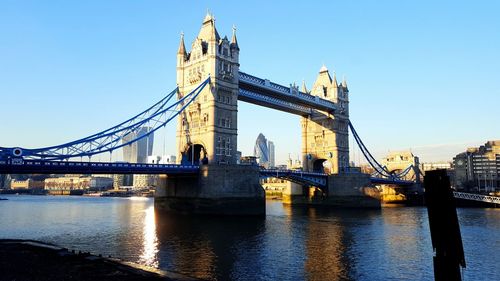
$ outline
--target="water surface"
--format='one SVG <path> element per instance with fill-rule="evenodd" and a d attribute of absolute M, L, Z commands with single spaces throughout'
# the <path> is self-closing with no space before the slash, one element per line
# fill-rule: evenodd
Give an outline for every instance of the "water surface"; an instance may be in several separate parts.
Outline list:
<path fill-rule="evenodd" d="M 0 202 L 0 238 L 16 238 L 35 239 L 57 244 L 68 248 L 116 257 L 154 267 L 212 280 L 433 280 L 432 253 L 426 208 L 385 208 L 381 210 L 330 210 L 294 208 L 283 206 L 280 201 L 267 201 L 267 214 L 265 218 L 241 218 L 173 216 L 154 210 L 153 199 L 141 198 L 101 198 L 66 196 L 54 196 L 2 195 L 10 200 Z M 458 209 L 467 265 L 463 280 L 500 280 L 500 209 Z"/>

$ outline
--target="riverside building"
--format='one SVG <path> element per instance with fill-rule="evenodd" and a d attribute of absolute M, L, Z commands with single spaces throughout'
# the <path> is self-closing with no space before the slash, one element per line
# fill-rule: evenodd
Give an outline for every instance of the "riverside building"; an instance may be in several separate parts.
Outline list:
<path fill-rule="evenodd" d="M 468 148 L 465 152 L 460 153 L 453 158 L 453 162 L 455 173 L 455 178 L 456 188 L 461 190 L 481 192 L 492 192 L 500 190 L 500 140 L 492 140 L 479 147 Z"/>

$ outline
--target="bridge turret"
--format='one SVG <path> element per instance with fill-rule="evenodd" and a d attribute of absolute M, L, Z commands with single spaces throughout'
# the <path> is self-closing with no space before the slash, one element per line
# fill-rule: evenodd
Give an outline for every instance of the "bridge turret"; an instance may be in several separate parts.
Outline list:
<path fill-rule="evenodd" d="M 180 41 L 178 50 L 177 54 L 179 59 L 178 61 L 178 65 L 182 63 L 186 60 L 187 56 L 187 55 L 184 42 L 184 34 L 185 33 L 181 32 Z"/>
<path fill-rule="evenodd" d="M 342 87 L 345 89 L 343 90 L 348 92 L 348 89 L 346 79 L 344 75 L 342 83 Z"/>
<path fill-rule="evenodd" d="M 179 69 L 183 67 L 185 62 L 187 59 L 188 54 L 187 54 L 184 42 L 184 34 L 185 33 L 181 32 L 179 47 L 177 53 L 177 84 L 182 83 L 183 81 L 183 77 L 178 75 L 180 74 Z"/>
<path fill-rule="evenodd" d="M 320 70 L 317 78 L 312 87 L 311 94 L 315 96 L 317 96 L 324 99 L 328 98 L 329 94 L 329 88 L 331 88 L 332 84 L 332 80 L 328 70 L 325 65 L 323 65 Z"/>
<path fill-rule="evenodd" d="M 302 83 L 301 92 L 306 93 L 306 94 L 310 93 L 307 88 L 306 85 L 305 80 L 303 80 Z"/>
<path fill-rule="evenodd" d="M 338 84 L 336 76 L 336 72 L 334 72 L 334 76 L 332 80 L 332 85 L 333 89 L 337 89 L 338 88 Z"/>
<path fill-rule="evenodd" d="M 239 46 L 237 41 L 236 32 L 236 28 L 233 24 L 233 30 L 231 44 L 231 50 L 237 52 L 239 52 Z"/>

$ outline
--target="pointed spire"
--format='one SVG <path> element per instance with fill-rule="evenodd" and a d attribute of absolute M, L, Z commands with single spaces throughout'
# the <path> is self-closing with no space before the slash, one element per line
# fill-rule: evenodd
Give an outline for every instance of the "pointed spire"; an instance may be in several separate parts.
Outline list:
<path fill-rule="evenodd" d="M 236 29 L 235 25 L 233 25 L 232 30 L 233 30 L 231 44 L 232 47 L 239 49 L 239 48 L 236 36 Z"/>
<path fill-rule="evenodd" d="M 198 35 L 198 38 L 203 39 L 201 40 L 208 41 L 208 40 L 217 42 L 221 39 L 216 29 L 215 24 L 215 18 L 208 10 L 207 13 L 203 21 L 202 27 Z"/>
<path fill-rule="evenodd" d="M 342 86 L 347 89 L 347 84 L 346 80 L 345 75 L 343 77 Z"/>
<path fill-rule="evenodd" d="M 320 85 L 323 86 L 330 86 L 332 82 L 329 72 L 326 66 L 323 64 L 319 71 L 319 74 L 313 86 L 313 90 L 316 86 Z"/>
<path fill-rule="evenodd" d="M 214 20 L 214 18 L 212 14 L 211 14 L 209 9 L 207 9 L 207 13 L 203 21 L 203 25 L 204 24 L 210 21 Z"/>
<path fill-rule="evenodd" d="M 212 40 L 219 41 L 220 39 L 220 37 L 216 29 L 215 24 L 215 19 L 212 19 L 211 30 L 210 35 L 210 39 Z"/>
<path fill-rule="evenodd" d="M 306 84 L 304 79 L 302 82 L 302 85 L 301 92 L 305 93 L 309 93 L 309 91 L 307 89 Z"/>
<path fill-rule="evenodd" d="M 186 53 L 186 51 L 184 41 L 184 34 L 182 31 L 180 37 L 180 42 L 178 50 L 178 54 L 182 54 L 185 55 Z"/>
<path fill-rule="evenodd" d="M 334 72 L 334 74 L 332 84 L 334 88 L 338 88 L 338 85 L 336 77 L 336 72 Z"/>

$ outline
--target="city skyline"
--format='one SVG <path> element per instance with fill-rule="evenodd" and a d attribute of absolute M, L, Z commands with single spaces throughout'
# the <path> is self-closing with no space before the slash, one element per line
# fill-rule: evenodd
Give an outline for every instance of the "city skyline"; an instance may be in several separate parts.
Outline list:
<path fill-rule="evenodd" d="M 494 32 L 499 26 L 494 14 L 496 3 L 486 3 L 482 6 L 459 3 L 366 3 L 360 6 L 350 3 L 311 5 L 300 3 L 293 5 L 266 4 L 266 11 L 242 2 L 243 7 L 230 7 L 217 3 L 206 4 L 216 17 L 218 30 L 229 37 L 232 25 L 236 25 L 241 54 L 241 69 L 286 85 L 305 81 L 309 88 L 323 63 L 339 77 L 346 75 L 350 91 L 350 118 L 367 146 L 379 158 L 389 151 L 410 149 L 424 161 L 451 161 L 452 157 L 467 148 L 498 138 L 500 116 L 495 111 L 500 95 L 494 81 L 499 72 L 495 67 L 500 61 L 497 51 L 500 44 Z M 16 105 L 22 100 L 22 116 L 18 106 L 4 106 L 4 115 L 17 117 L 4 125 L 1 146 L 40 147 L 54 145 L 85 136 L 120 122 L 158 100 L 175 86 L 175 56 L 180 32 L 184 31 L 188 46 L 193 41 L 206 9 L 177 9 L 179 14 L 166 17 L 160 12 L 178 4 L 154 2 L 141 6 L 130 3 L 63 3 L 56 7 L 32 2 L 16 3 L 10 2 L 0 14 L 4 44 L 0 44 L 0 57 L 4 63 L 1 70 L 0 87 L 7 105 Z M 298 117 L 239 102 L 238 149 L 245 155 L 251 155 L 255 135 L 262 132 L 276 143 L 276 164 L 284 163 L 289 153 L 300 154 L 300 126 Z M 156 135 L 155 155 L 175 154 L 175 125 Z M 305 23 L 292 20 L 307 12 L 318 16 Z M 340 11 L 326 23 L 324 19 L 334 10 Z M 352 160 L 358 159 L 350 141 Z M 133 12 L 140 7 L 147 17 Z M 286 9 L 284 14 L 276 13 L 277 9 Z M 252 13 L 260 15 L 257 23 Z M 337 36 L 327 36 L 334 30 Z"/>

